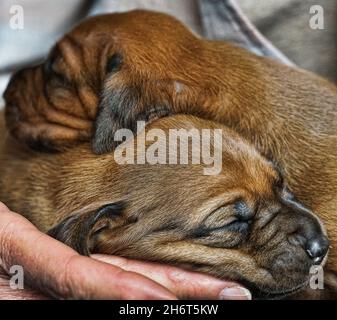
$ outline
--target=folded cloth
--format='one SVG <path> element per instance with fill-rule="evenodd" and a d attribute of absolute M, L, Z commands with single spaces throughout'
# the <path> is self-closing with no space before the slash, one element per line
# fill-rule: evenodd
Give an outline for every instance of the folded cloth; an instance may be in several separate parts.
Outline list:
<path fill-rule="evenodd" d="M 337 83 L 337 0 L 285 0 L 279 1 L 267 0 L 263 1 L 249 0 L 235 0 L 250 20 L 259 30 L 268 39 L 293 62 L 303 68 L 319 74 Z M 316 7 L 320 5 L 323 15 L 324 29 L 312 29 L 310 26 L 310 19 L 315 19 Z M 315 10 L 310 13 L 311 8 Z"/>
<path fill-rule="evenodd" d="M 211 39 L 230 41 L 239 45 L 261 56 L 268 56 L 289 65 L 293 64 L 290 60 L 268 41 L 256 28 L 248 19 L 234 0 L 199 0 L 201 17 L 203 21 L 205 36 Z"/>

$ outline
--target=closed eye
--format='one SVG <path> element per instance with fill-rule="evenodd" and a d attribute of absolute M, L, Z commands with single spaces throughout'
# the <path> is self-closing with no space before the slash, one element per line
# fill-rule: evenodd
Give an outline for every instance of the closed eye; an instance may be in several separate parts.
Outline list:
<path fill-rule="evenodd" d="M 202 223 L 203 227 L 208 230 L 213 230 L 224 227 L 225 226 L 237 220 L 233 213 L 233 204 L 228 204 L 220 207 L 213 211 L 207 216 L 206 217 Z"/>
<path fill-rule="evenodd" d="M 116 53 L 108 59 L 106 67 L 106 72 L 108 73 L 112 73 L 120 70 L 123 60 L 123 58 L 121 54 L 120 53 Z"/>
<path fill-rule="evenodd" d="M 243 200 L 239 199 L 239 200 L 221 207 L 217 209 L 207 216 L 205 220 L 203 221 L 201 229 L 209 233 L 220 232 L 246 232 L 251 224 L 254 217 L 254 211 L 249 208 L 249 207 Z"/>
<path fill-rule="evenodd" d="M 238 244 L 238 239 L 241 241 L 247 237 L 249 233 L 251 221 L 240 221 L 235 219 L 230 222 L 221 226 L 213 228 L 205 228 L 205 226 L 202 226 L 193 231 L 190 236 L 195 239 L 222 239 L 219 241 L 223 244 L 225 240 L 228 246 L 228 241 Z M 233 237 L 235 233 L 240 238 Z"/>
<path fill-rule="evenodd" d="M 221 231 L 234 232 L 246 232 L 252 222 L 251 220 L 245 221 L 241 221 L 236 219 L 231 222 L 224 225 L 224 226 L 211 229 L 208 230 L 211 232 L 217 232 Z"/>

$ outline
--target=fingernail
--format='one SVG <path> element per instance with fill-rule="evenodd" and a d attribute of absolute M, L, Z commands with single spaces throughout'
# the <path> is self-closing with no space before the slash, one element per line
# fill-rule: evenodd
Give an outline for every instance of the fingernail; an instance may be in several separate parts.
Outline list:
<path fill-rule="evenodd" d="M 243 287 L 237 286 L 233 287 L 229 287 L 225 288 L 220 292 L 219 297 L 220 300 L 251 300 L 252 298 L 251 294 L 249 290 Z"/>

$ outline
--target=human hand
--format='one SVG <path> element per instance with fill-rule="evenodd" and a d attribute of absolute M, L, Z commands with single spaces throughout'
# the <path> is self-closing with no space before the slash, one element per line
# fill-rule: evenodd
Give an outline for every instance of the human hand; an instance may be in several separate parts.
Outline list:
<path fill-rule="evenodd" d="M 217 279 L 207 275 L 187 271 L 171 266 L 132 260 L 114 256 L 96 255 L 89 257 L 82 256 L 69 247 L 41 232 L 24 217 L 11 211 L 0 202 L 0 266 L 0 299 L 46 299 L 51 298 L 74 299 L 210 299 L 246 300 L 251 298 L 249 291 L 235 283 Z M 19 290 L 10 289 L 8 284 L 9 270 L 12 265 L 19 265 L 23 267 L 25 282 L 34 289 L 26 288 Z"/>

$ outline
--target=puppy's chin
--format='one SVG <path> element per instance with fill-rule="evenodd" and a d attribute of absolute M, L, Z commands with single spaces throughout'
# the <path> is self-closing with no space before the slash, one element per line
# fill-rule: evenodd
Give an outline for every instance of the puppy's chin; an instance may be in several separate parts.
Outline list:
<path fill-rule="evenodd" d="M 185 269 L 208 274 L 220 279 L 235 281 L 249 289 L 252 294 L 253 299 L 259 299 L 263 300 L 268 299 L 284 299 L 302 290 L 308 286 L 309 282 L 309 271 L 298 274 L 291 279 L 283 278 L 280 276 L 275 280 L 272 274 L 271 277 L 266 276 L 264 282 L 261 282 L 260 279 L 255 279 L 258 274 L 265 275 L 265 270 L 256 269 L 254 275 L 243 277 L 244 272 L 240 271 L 239 267 L 238 273 L 234 273 L 226 271 L 226 268 L 222 268 L 218 266 L 210 266 L 206 267 L 196 263 L 191 265 L 183 263 L 175 265 Z"/>
<path fill-rule="evenodd" d="M 239 281 L 239 284 L 240 283 L 250 290 L 251 293 L 254 300 L 277 300 L 286 299 L 297 293 L 301 291 L 307 287 L 309 283 L 308 279 L 301 283 L 290 288 L 274 290 L 269 290 L 264 288 L 260 288 L 254 284 L 248 281 L 244 280 Z"/>
<path fill-rule="evenodd" d="M 120 242 L 109 241 L 110 245 L 106 242 L 105 244 L 99 241 L 101 245 L 93 245 L 92 249 L 94 253 L 113 254 L 132 259 L 139 259 L 154 262 L 170 264 L 188 270 L 208 274 L 217 278 L 240 283 L 250 290 L 254 299 L 280 299 L 285 298 L 299 291 L 308 284 L 311 264 L 305 256 L 298 252 L 292 252 L 290 257 L 288 252 L 289 260 L 289 264 L 283 264 L 285 258 L 280 252 L 276 253 L 264 253 L 267 257 L 262 262 L 252 255 L 248 255 L 244 250 L 232 249 L 207 247 L 203 245 L 191 245 L 190 241 L 178 240 L 178 242 L 167 243 L 161 242 L 152 243 L 151 237 L 145 237 L 145 238 L 127 247 L 123 247 Z"/>
<path fill-rule="evenodd" d="M 309 282 L 309 277 L 301 277 L 296 281 L 293 282 L 293 285 L 286 287 L 275 287 L 275 284 L 270 284 L 269 288 L 267 284 L 255 283 L 250 279 L 244 278 L 240 275 L 234 274 L 228 274 L 223 268 L 219 268 L 215 266 L 210 268 L 206 268 L 200 264 L 196 263 L 192 264 L 184 263 L 179 263 L 174 266 L 184 269 L 193 271 L 198 272 L 206 273 L 215 277 L 226 281 L 230 280 L 235 281 L 247 288 L 252 294 L 253 300 L 275 300 L 286 299 L 291 296 L 301 291 L 308 286 Z M 256 272 L 259 273 L 258 269 Z"/>

